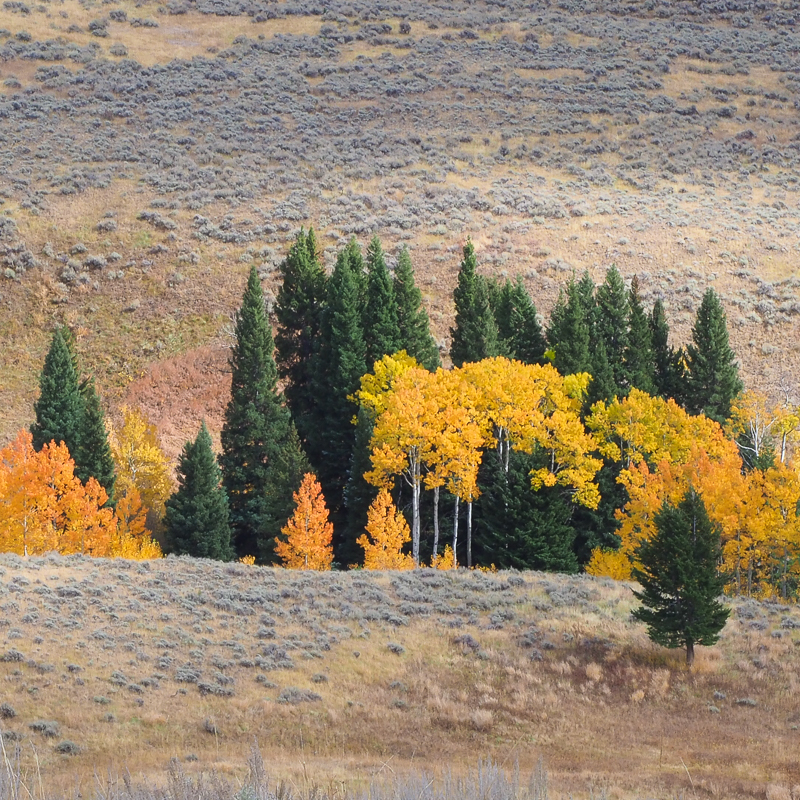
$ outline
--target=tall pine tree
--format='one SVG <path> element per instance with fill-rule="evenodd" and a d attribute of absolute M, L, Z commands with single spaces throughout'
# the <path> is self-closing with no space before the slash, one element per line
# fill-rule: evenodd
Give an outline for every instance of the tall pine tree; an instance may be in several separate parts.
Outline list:
<path fill-rule="evenodd" d="M 500 355 L 529 364 L 543 363 L 545 353 L 547 346 L 536 308 L 519 276 L 514 283 L 507 280 L 501 285 L 494 283 L 488 283 L 490 302 L 498 330 Z"/>
<path fill-rule="evenodd" d="M 204 421 L 195 440 L 186 443 L 178 463 L 178 489 L 166 502 L 165 526 L 168 549 L 174 554 L 228 561 L 234 557 L 227 497 L 221 483 L 221 473 L 212 449 L 211 438 Z"/>
<path fill-rule="evenodd" d="M 616 266 L 612 265 L 608 271 L 604 282 L 598 288 L 596 292 L 595 330 L 598 340 L 602 340 L 605 350 L 605 354 L 610 370 L 613 387 L 611 396 L 603 399 L 612 399 L 614 395 L 621 397 L 627 395 L 630 387 L 630 378 L 625 357 L 629 349 L 628 329 L 629 317 L 628 294 L 625 289 L 624 282 Z"/>
<path fill-rule="evenodd" d="M 666 399 L 673 399 L 681 405 L 685 404 L 685 392 L 684 355 L 682 349 L 675 350 L 669 343 L 669 327 L 664 306 L 662 299 L 656 299 L 649 320 L 653 349 L 655 393 Z"/>
<path fill-rule="evenodd" d="M 220 462 L 230 507 L 230 516 L 236 551 L 240 556 L 257 554 L 266 522 L 266 490 L 271 479 L 270 471 L 280 452 L 291 440 L 292 428 L 289 412 L 277 390 L 277 371 L 273 355 L 273 337 L 265 309 L 263 294 L 257 272 L 254 266 L 250 272 L 241 307 L 236 314 L 236 340 L 229 361 L 232 373 L 231 397 L 225 411 Z"/>
<path fill-rule="evenodd" d="M 34 448 L 38 450 L 51 441 L 64 442 L 73 458 L 79 452 L 84 412 L 84 400 L 80 391 L 79 380 L 74 353 L 65 337 L 65 329 L 59 328 L 54 331 L 50 347 L 40 377 L 40 396 L 34 404 L 35 420 L 31 427 Z"/>
<path fill-rule="evenodd" d="M 348 478 L 355 437 L 355 427 L 352 423 L 357 407 L 347 398 L 360 387 L 360 377 L 367 372 L 366 349 L 361 318 L 362 301 L 359 259 L 354 254 L 353 248 L 348 245 L 338 256 L 335 268 L 328 282 L 327 300 L 322 322 L 321 344 L 315 367 L 315 385 L 321 408 L 320 423 L 313 436 L 309 437 L 309 458 L 318 475 L 329 507 L 334 528 L 334 547 L 338 559 L 346 558 L 347 553 L 342 551 L 342 529 L 345 518 L 344 491 Z"/>
<path fill-rule="evenodd" d="M 277 368 L 281 378 L 285 383 L 285 394 L 302 443 L 307 441 L 318 421 L 314 413 L 319 401 L 313 379 L 313 359 L 319 348 L 321 319 L 326 293 L 326 274 L 317 257 L 315 233 L 310 228 L 307 234 L 301 229 L 280 268 L 282 284 L 278 292 L 275 308 L 277 327 L 275 339 Z"/>
<path fill-rule="evenodd" d="M 698 310 L 692 333 L 692 342 L 686 347 L 686 410 L 693 414 L 702 413 L 724 425 L 730 415 L 732 401 L 743 389 L 743 384 L 739 376 L 735 353 L 730 346 L 725 314 L 717 294 L 710 287 L 706 292 Z"/>
<path fill-rule="evenodd" d="M 88 378 L 81 384 L 81 395 L 84 403 L 78 450 L 75 459 L 77 476 L 84 483 L 91 477 L 95 478 L 105 490 L 109 499 L 107 505 L 114 505 L 115 466 L 108 437 L 104 413 L 95 386 L 93 378 Z"/>
<path fill-rule="evenodd" d="M 391 354 L 400 349 L 400 333 L 394 287 L 385 260 L 384 254 L 378 236 L 373 236 L 367 251 L 367 296 L 363 318 L 364 335 L 367 352 L 367 364 L 371 366 L 384 355 Z"/>
<path fill-rule="evenodd" d="M 590 326 L 591 320 L 587 320 L 585 305 L 579 293 L 578 286 L 573 277 L 565 290 L 560 290 L 558 298 L 551 314 L 547 335 L 548 344 L 555 354 L 554 365 L 563 376 L 583 372 L 592 372 L 592 362 L 590 348 Z"/>
<path fill-rule="evenodd" d="M 641 302 L 639 291 L 638 277 L 634 275 L 632 279 L 628 299 L 629 314 L 628 319 L 628 341 L 625 353 L 625 360 L 630 386 L 637 388 L 652 395 L 656 392 L 653 340 L 650 324 Z"/>
<path fill-rule="evenodd" d="M 469 239 L 463 249 L 463 259 L 461 263 L 458 278 L 458 284 L 454 292 L 455 312 L 455 325 L 451 330 L 452 337 L 450 355 L 454 366 L 461 367 L 465 363 L 474 362 L 498 355 L 499 348 L 497 327 L 490 307 L 488 289 L 485 279 L 477 273 L 477 262 L 473 244 Z"/>
<path fill-rule="evenodd" d="M 422 294 L 415 282 L 413 267 L 408 249 L 404 246 L 400 252 L 395 270 L 393 285 L 398 318 L 399 336 L 399 349 L 404 350 L 420 364 L 433 372 L 440 364 L 438 348 L 431 334 L 428 316 L 422 304 Z"/>

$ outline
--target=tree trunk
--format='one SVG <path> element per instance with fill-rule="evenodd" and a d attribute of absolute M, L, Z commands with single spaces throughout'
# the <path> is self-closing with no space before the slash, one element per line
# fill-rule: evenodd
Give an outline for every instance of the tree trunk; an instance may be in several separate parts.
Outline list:
<path fill-rule="evenodd" d="M 420 562 L 419 556 L 420 548 L 420 496 L 421 492 L 420 469 L 420 464 L 416 459 L 413 470 L 412 497 L 413 512 L 412 513 L 412 554 L 415 566 L 419 568 Z"/>
<path fill-rule="evenodd" d="M 434 515 L 433 519 L 434 525 L 433 556 L 433 560 L 436 560 L 438 551 L 439 529 L 439 499 L 440 487 L 435 485 L 434 490 Z"/>
<path fill-rule="evenodd" d="M 467 567 L 472 568 L 472 513 L 473 503 L 468 501 L 467 522 Z"/>
<path fill-rule="evenodd" d="M 454 513 L 453 534 L 453 548 L 454 568 L 457 568 L 457 553 L 458 533 L 459 511 L 459 506 L 460 498 L 456 494 L 455 499 Z"/>
<path fill-rule="evenodd" d="M 695 656 L 694 651 L 694 642 L 690 640 L 686 642 L 686 663 L 689 668 L 693 665 Z"/>

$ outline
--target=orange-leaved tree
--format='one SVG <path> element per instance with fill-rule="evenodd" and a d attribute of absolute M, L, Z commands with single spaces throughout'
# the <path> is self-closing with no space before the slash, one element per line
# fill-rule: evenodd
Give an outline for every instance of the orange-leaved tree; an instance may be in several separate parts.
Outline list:
<path fill-rule="evenodd" d="M 38 452 L 33 449 L 31 433 L 22 429 L 13 442 L 0 451 L 0 550 L 26 555 L 38 554 L 53 550 L 66 554 L 107 555 L 118 523 L 112 509 L 103 507 L 108 498 L 104 489 L 91 477 L 84 486 L 74 474 L 75 465 L 64 443 L 48 443 Z"/>
<path fill-rule="evenodd" d="M 328 512 L 320 485 L 313 473 L 306 473 L 298 490 L 294 493 L 295 511 L 281 531 L 286 540 L 276 537 L 275 552 L 287 568 L 307 570 L 330 570 L 333 559 L 332 536 L 334 527 L 328 520 Z"/>
<path fill-rule="evenodd" d="M 139 560 L 155 558 L 159 558 L 163 555 L 159 544 L 151 538 L 151 533 L 146 526 L 147 508 L 143 505 L 139 491 L 134 487 L 129 488 L 117 502 L 116 511 L 118 522 L 118 527 L 112 539 L 109 556 Z"/>
<path fill-rule="evenodd" d="M 413 569 L 414 562 L 411 556 L 402 552 L 403 546 L 410 541 L 410 530 L 407 522 L 401 512 L 396 508 L 387 489 L 381 489 L 368 511 L 368 520 L 366 528 L 369 538 L 365 533 L 357 539 L 357 543 L 364 549 L 364 568 L 370 570 L 398 570 Z"/>

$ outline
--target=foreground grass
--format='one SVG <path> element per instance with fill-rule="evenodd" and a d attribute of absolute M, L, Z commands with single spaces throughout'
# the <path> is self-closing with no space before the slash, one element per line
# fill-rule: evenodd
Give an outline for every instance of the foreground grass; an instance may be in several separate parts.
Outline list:
<path fill-rule="evenodd" d="M 762 797 L 767 785 L 788 790 L 800 781 L 798 762 L 800 613 L 793 607 L 738 601 L 718 647 L 700 650 L 694 670 L 686 671 L 681 654 L 654 647 L 630 617 L 632 595 L 627 585 L 534 573 L 302 573 L 184 559 L 139 563 L 49 556 L 24 560 L 6 555 L 0 563 L 3 620 L 0 667 L 5 748 L 19 747 L 23 776 L 39 775 L 51 792 L 90 791 L 97 776 L 129 769 L 135 782 L 158 782 L 173 758 L 190 774 L 211 770 L 230 781 L 244 780 L 243 762 L 255 740 L 274 778 L 300 787 L 311 776 L 318 785 L 357 787 L 378 774 L 465 774 L 481 756 L 531 772 L 543 758 L 556 791 L 586 794 L 588 787 L 614 787 L 613 796 L 672 795 L 692 789 L 730 797 Z"/>

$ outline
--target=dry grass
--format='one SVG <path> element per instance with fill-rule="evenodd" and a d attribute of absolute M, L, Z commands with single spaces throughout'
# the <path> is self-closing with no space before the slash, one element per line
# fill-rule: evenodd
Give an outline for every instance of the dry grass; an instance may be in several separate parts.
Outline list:
<path fill-rule="evenodd" d="M 358 781 L 376 773 L 388 760 L 394 770 L 468 768 L 480 754 L 530 770 L 542 755 L 558 791 L 585 794 L 589 785 L 615 787 L 615 796 L 674 795 L 690 790 L 687 768 L 696 788 L 714 786 L 723 797 L 762 797 L 768 782 L 789 787 L 800 781 L 798 763 L 800 614 L 793 608 L 739 603 L 718 648 L 700 650 L 695 668 L 688 673 L 679 654 L 653 646 L 629 617 L 632 596 L 626 585 L 536 574 L 484 576 L 479 575 L 305 574 L 180 559 L 142 565 L 51 557 L 26 561 L 8 556 L 1 561 L 4 621 L 0 656 L 16 649 L 24 660 L 0 662 L 0 700 L 11 703 L 18 715 L 2 724 L 21 735 L 23 759 L 29 769 L 34 748 L 50 785 L 90 785 L 92 772 L 128 766 L 135 774 L 155 779 L 170 758 L 237 775 L 251 740 L 258 741 L 273 776 L 300 780 L 302 765 L 320 782 Z M 204 695 L 195 684 L 175 682 L 178 668 L 190 662 L 210 688 Z M 289 687 L 318 693 L 322 700 L 294 705 L 279 700 Z M 36 719 L 57 721 L 58 737 L 48 740 L 28 727 Z M 65 738 L 83 748 L 78 756 L 57 756 L 52 747 Z M 293 663 L 274 670 L 275 649 L 284 650 Z M 233 690 L 233 696 L 214 696 L 215 686 Z M 386 646 L 390 642 L 403 648 L 399 655 Z"/>

